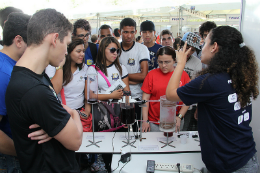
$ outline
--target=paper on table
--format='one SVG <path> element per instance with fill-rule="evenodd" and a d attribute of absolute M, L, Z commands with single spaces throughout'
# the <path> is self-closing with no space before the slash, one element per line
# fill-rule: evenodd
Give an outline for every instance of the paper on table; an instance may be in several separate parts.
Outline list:
<path fill-rule="evenodd" d="M 95 135 L 94 138 L 97 139 L 105 139 L 105 136 L 103 135 Z M 87 135 L 86 139 L 93 139 L 93 135 Z"/>
<path fill-rule="evenodd" d="M 128 138 L 127 134 L 126 136 L 124 135 L 120 135 L 119 138 L 120 140 L 124 140 Z M 130 134 L 130 140 L 135 139 L 133 135 L 131 136 Z"/>
<path fill-rule="evenodd" d="M 139 145 L 138 149 L 144 151 L 158 151 L 159 149 L 158 145 Z"/>

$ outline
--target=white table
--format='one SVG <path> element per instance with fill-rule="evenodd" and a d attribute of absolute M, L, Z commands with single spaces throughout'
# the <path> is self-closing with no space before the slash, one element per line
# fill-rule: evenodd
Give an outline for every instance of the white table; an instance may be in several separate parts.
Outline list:
<path fill-rule="evenodd" d="M 177 148 L 175 148 L 168 146 L 161 148 L 164 144 L 160 143 L 159 140 L 165 139 L 167 138 L 163 136 L 163 132 L 151 132 L 143 133 L 143 138 L 147 138 L 141 141 L 137 139 L 134 145 L 137 147 L 135 148 L 128 146 L 122 148 L 123 144 L 124 146 L 123 140 L 126 141 L 124 138 L 125 134 L 127 137 L 127 133 L 123 132 L 95 132 L 95 140 L 97 141 L 101 140 L 103 141 L 97 144 L 101 147 L 99 148 L 93 145 L 88 147 L 85 147 L 90 144 L 87 140 L 92 140 L 92 133 L 90 132 L 85 132 L 84 131 L 83 136 L 82 144 L 80 148 L 77 152 L 82 153 L 112 153 L 117 154 L 121 153 L 122 150 L 126 152 L 137 153 L 177 153 L 196 152 L 200 152 L 200 148 L 199 143 L 192 138 L 188 138 L 186 144 L 181 144 L 180 142 L 180 138 L 175 137 L 176 141 L 175 141 L 171 144 L 176 147 Z M 195 132 L 180 132 L 183 133 L 197 133 Z M 113 144 L 112 146 L 112 139 L 114 135 Z M 133 135 L 132 131 L 129 135 Z M 113 146 L 114 144 L 114 148 L 113 150 Z M 176 135 L 175 132 L 174 135 Z"/>
<path fill-rule="evenodd" d="M 112 165 L 111 163 L 112 170 L 116 169 L 113 173 L 146 173 L 147 160 L 155 160 L 155 163 L 161 163 L 178 164 L 176 163 L 185 164 L 192 164 L 194 168 L 196 168 L 200 170 L 204 167 L 205 167 L 204 163 L 202 161 L 200 152 L 196 152 L 198 153 L 184 153 L 156 154 L 132 154 L 131 157 L 131 161 L 126 164 L 124 163 L 119 162 L 119 168 L 118 165 L 118 161 L 122 155 L 118 154 L 114 154 L 113 156 Z M 155 170 L 155 173 L 166 173 L 170 171 L 163 171 Z M 199 173 L 199 171 L 195 170 L 194 173 Z M 121 168 L 121 172 L 120 171 Z"/>

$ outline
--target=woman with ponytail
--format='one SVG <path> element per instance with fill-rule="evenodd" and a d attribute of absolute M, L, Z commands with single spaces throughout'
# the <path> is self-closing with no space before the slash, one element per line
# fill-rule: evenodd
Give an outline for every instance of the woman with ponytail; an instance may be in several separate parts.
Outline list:
<path fill-rule="evenodd" d="M 221 26 L 211 30 L 209 34 L 205 40 L 205 44 L 202 50 L 201 62 L 209 66 L 200 72 L 196 78 L 184 86 L 179 88 L 178 84 L 180 80 L 182 72 L 186 62 L 187 56 L 190 50 L 186 51 L 187 42 L 182 50 L 176 52 L 177 56 L 177 65 L 167 87 L 166 94 L 168 100 L 177 101 L 183 101 L 185 105 L 190 105 L 194 103 L 198 103 L 198 128 L 200 140 L 202 159 L 209 171 L 213 173 L 238 173 L 242 172 L 251 173 L 257 173 L 259 165 L 256 153 L 255 144 L 252 132 L 252 128 L 249 125 L 252 119 L 252 99 L 256 99 L 259 93 L 258 88 L 258 65 L 256 61 L 254 53 L 245 45 L 241 34 L 237 29 L 227 26 Z"/>

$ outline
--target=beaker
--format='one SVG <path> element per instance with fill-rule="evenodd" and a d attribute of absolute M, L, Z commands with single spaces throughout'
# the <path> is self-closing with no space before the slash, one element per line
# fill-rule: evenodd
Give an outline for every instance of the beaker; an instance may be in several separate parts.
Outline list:
<path fill-rule="evenodd" d="M 129 103 L 129 100 L 131 100 L 127 98 L 131 96 L 124 96 L 126 97 L 125 100 L 127 102 L 123 103 L 120 103 L 121 115 L 121 122 L 124 124 L 133 124 L 135 121 L 135 104 L 133 103 Z"/>
<path fill-rule="evenodd" d="M 175 128 L 176 124 L 176 102 L 170 101 L 169 102 L 166 98 L 166 95 L 160 97 L 160 120 L 159 129 L 164 132 L 173 132 Z"/>

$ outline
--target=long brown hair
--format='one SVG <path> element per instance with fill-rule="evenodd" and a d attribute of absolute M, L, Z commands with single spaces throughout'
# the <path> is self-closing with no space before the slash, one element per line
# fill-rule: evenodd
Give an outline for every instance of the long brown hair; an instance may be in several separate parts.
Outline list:
<path fill-rule="evenodd" d="M 198 75 L 202 75 L 207 73 L 211 74 L 208 77 L 218 73 L 228 73 L 232 80 L 232 85 L 238 95 L 238 100 L 242 106 L 240 107 L 244 107 L 251 102 L 250 98 L 256 99 L 259 94 L 258 85 L 258 64 L 256 60 L 255 56 L 253 52 L 250 48 L 246 46 L 242 46 L 241 43 L 243 43 L 243 38 L 240 32 L 236 29 L 229 26 L 221 26 L 211 30 L 208 36 L 209 36 L 211 41 L 210 45 L 212 45 L 216 42 L 219 46 L 219 50 L 210 61 L 207 68 L 201 71 Z"/>
<path fill-rule="evenodd" d="M 96 63 L 96 69 L 99 68 L 107 77 L 107 69 L 106 64 L 107 58 L 106 60 L 105 50 L 108 46 L 111 43 L 115 43 L 120 51 L 118 55 L 117 56 L 116 60 L 113 62 L 118 71 L 119 71 L 120 75 L 122 75 L 122 70 L 121 66 L 119 62 L 119 58 L 121 54 L 121 48 L 119 43 L 116 38 L 112 37 L 104 37 L 106 38 L 102 39 L 101 43 L 100 43 L 97 55 L 95 65 Z"/>
<path fill-rule="evenodd" d="M 76 37 L 72 37 L 72 41 L 69 45 L 67 49 L 68 53 L 66 56 L 66 61 L 63 67 L 63 86 L 67 85 L 72 79 L 73 77 L 71 70 L 71 57 L 70 55 L 72 51 L 77 47 L 75 46 L 81 45 L 83 44 L 84 46 L 84 42 L 83 40 Z M 79 67 L 79 69 L 82 69 L 84 65 L 85 60 L 83 58 L 83 62 L 80 64 L 76 64 L 77 67 Z"/>

